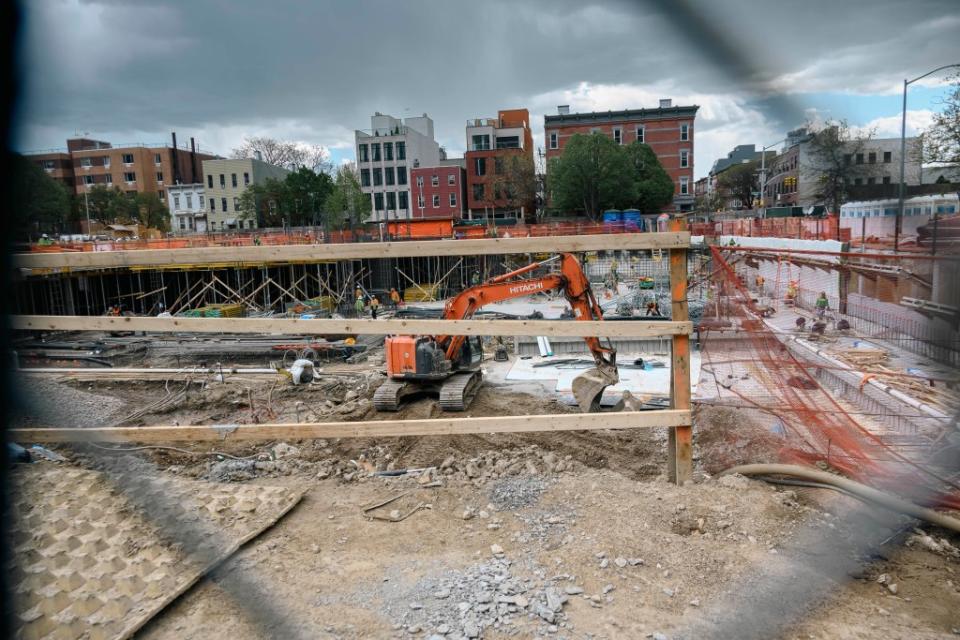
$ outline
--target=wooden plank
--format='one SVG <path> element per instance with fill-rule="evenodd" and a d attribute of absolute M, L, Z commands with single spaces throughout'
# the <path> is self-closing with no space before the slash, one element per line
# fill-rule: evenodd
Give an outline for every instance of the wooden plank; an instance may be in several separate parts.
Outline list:
<path fill-rule="evenodd" d="M 674 335 L 672 344 L 671 408 L 689 412 L 691 405 L 690 355 L 689 335 Z M 668 439 L 668 474 L 671 481 L 681 485 L 692 479 L 692 421 L 669 430 Z M 688 321 L 687 282 L 687 249 L 670 249 L 671 316 L 674 321 Z M 682 228 L 683 221 L 677 220 L 673 229 Z"/>
<path fill-rule="evenodd" d="M 11 329 L 39 331 L 124 331 L 204 333 L 246 333 L 288 335 L 328 335 L 345 334 L 368 335 L 456 335 L 489 336 L 545 335 L 567 337 L 654 337 L 692 333 L 692 323 L 668 321 L 497 320 L 385 319 L 320 319 L 304 320 L 296 318 L 218 318 L 91 316 L 50 316 L 11 315 Z"/>
<path fill-rule="evenodd" d="M 654 233 L 599 234 L 594 235 L 480 239 L 296 245 L 226 247 L 59 253 L 22 253 L 13 255 L 13 266 L 17 268 L 98 268 L 218 263 L 235 265 L 239 263 L 274 263 L 432 256 L 454 256 L 574 252 L 602 250 L 635 250 L 680 248 L 690 246 L 689 232 L 662 232 Z"/>
<path fill-rule="evenodd" d="M 144 427 L 62 428 L 25 428 L 9 430 L 11 441 L 35 443 L 88 442 L 137 442 L 146 443 L 169 442 L 226 441 L 361 437 L 385 437 L 471 434 L 669 427 L 691 423 L 690 411 L 667 410 L 589 414 L 580 413 L 549 415 L 475 417 L 455 416 L 437 419 L 394 420 L 285 424 L 156 426 Z"/>

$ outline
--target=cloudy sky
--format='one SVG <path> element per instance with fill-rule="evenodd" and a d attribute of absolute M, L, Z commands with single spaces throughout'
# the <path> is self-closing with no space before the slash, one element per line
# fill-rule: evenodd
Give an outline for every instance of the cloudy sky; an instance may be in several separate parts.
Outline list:
<path fill-rule="evenodd" d="M 495 116 L 498 108 L 529 108 L 537 146 L 543 145 L 543 116 L 568 103 L 574 112 L 656 106 L 659 97 L 701 106 L 696 122 L 695 169 L 698 178 L 737 143 L 772 144 L 805 119 L 844 118 L 883 137 L 898 135 L 902 80 L 944 64 L 959 62 L 960 4 L 953 0 L 660 0 L 592 2 L 588 0 L 442 0 L 260 1 L 228 0 L 28 0 L 23 3 L 24 98 L 21 104 L 18 147 L 23 151 L 60 147 L 77 132 L 114 142 L 168 142 L 171 130 L 183 141 L 194 135 L 203 148 L 226 155 L 248 135 L 265 135 L 327 146 L 335 163 L 353 158 L 353 129 L 369 128 L 369 117 L 375 110 L 401 117 L 427 112 L 434 120 L 438 140 L 452 156 L 463 154 L 466 119 Z M 944 93 L 943 73 L 910 87 L 908 125 L 911 132 L 925 128 Z"/>

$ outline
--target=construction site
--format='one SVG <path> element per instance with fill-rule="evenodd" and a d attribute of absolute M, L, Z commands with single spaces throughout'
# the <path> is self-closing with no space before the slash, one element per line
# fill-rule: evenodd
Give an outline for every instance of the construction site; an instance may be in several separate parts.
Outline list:
<path fill-rule="evenodd" d="M 470 638 L 951 638 L 960 633 L 960 252 L 946 241 L 935 254 L 920 245 L 896 252 L 815 235 L 792 238 L 692 232 L 676 219 L 667 231 L 447 239 L 86 250 L 57 247 L 14 255 L 13 371 L 21 404 L 11 426 L 13 531 L 11 579 L 20 638 Z"/>

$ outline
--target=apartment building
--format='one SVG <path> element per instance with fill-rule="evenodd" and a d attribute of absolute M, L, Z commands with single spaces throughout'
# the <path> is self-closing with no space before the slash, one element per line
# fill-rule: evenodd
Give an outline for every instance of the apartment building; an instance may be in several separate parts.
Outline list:
<path fill-rule="evenodd" d="M 115 147 L 109 142 L 86 138 L 75 138 L 67 140 L 67 149 L 25 154 L 41 167 L 48 175 L 64 184 L 74 193 L 78 195 L 97 185 L 112 188 L 116 187 L 128 193 L 152 192 L 165 199 L 167 186 L 179 183 L 190 183 L 199 182 L 202 174 L 201 162 L 218 157 L 212 154 L 199 151 L 193 138 L 188 149 L 176 146 L 176 135 L 172 134 L 172 144 L 127 144 Z"/>
<path fill-rule="evenodd" d="M 461 219 L 466 202 L 467 193 L 465 163 L 463 158 L 443 160 L 436 167 L 419 167 L 411 169 L 411 181 L 413 200 L 412 219 L 444 218 Z"/>
<path fill-rule="evenodd" d="M 535 205 L 533 197 L 525 198 L 510 192 L 518 188 L 510 183 L 516 178 L 508 175 L 509 164 L 515 157 L 533 166 L 533 152 L 532 133 L 529 122 L 529 113 L 527 109 L 498 110 L 497 118 L 480 118 L 467 121 L 466 132 L 467 150 L 465 154 L 467 190 L 467 214 L 472 219 L 513 219 L 523 221 L 525 214 L 533 212 Z"/>
<path fill-rule="evenodd" d="M 371 198 L 371 222 L 408 219 L 412 213 L 412 197 L 410 183 L 410 173 L 413 168 L 438 166 L 445 153 L 434 138 L 434 127 L 432 119 L 425 113 L 421 116 L 401 119 L 377 112 L 371 118 L 371 128 L 367 130 L 355 130 L 356 156 L 362 191 Z"/>
<path fill-rule="evenodd" d="M 259 159 L 248 158 L 244 159 L 226 159 L 208 160 L 203 163 L 204 187 L 204 196 L 207 202 L 206 214 L 207 230 L 212 231 L 259 228 L 258 219 L 244 219 L 241 214 L 240 198 L 248 186 L 262 183 L 269 178 L 282 180 L 290 173 L 287 169 L 267 163 Z"/>
<path fill-rule="evenodd" d="M 639 141 L 650 146 L 676 186 L 672 209 L 678 211 L 692 210 L 694 199 L 693 184 L 695 119 L 699 106 L 673 106 L 671 99 L 662 99 L 658 108 L 646 108 L 630 110 L 583 113 L 570 113 L 569 105 L 558 106 L 558 114 L 545 116 L 545 141 L 547 162 L 562 155 L 565 145 L 573 135 L 599 132 L 609 136 L 618 144 L 624 145 Z"/>
<path fill-rule="evenodd" d="M 207 231 L 206 204 L 204 196 L 204 184 L 199 183 L 173 185 L 167 187 L 167 202 L 171 217 L 170 225 L 171 231 L 184 233 L 195 232 L 203 232 Z"/>

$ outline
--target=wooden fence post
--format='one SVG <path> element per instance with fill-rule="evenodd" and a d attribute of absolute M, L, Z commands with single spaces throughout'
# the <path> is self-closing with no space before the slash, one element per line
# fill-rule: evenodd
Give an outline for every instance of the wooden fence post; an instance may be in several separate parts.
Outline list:
<path fill-rule="evenodd" d="M 689 411 L 691 404 L 690 340 L 689 335 L 679 336 L 674 335 L 672 341 L 671 396 L 671 408 Z M 668 469 L 670 481 L 680 485 L 692 479 L 692 424 L 670 428 L 668 438 Z M 687 249 L 670 249 L 670 271 L 672 320 L 688 321 L 687 284 Z M 686 226 L 682 219 L 671 220 L 671 230 L 680 231 Z"/>

